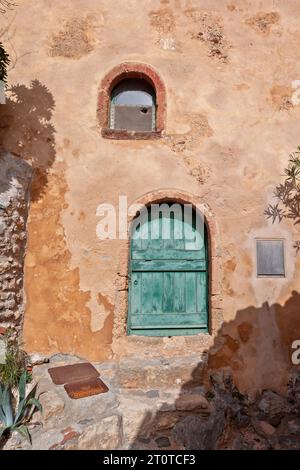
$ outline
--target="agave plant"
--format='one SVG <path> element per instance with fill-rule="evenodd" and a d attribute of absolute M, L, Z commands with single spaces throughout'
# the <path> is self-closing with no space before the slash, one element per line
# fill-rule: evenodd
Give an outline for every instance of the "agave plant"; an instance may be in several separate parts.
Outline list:
<path fill-rule="evenodd" d="M 31 443 L 31 437 L 27 425 L 35 409 L 42 411 L 42 407 L 39 401 L 35 398 L 36 392 L 36 386 L 26 395 L 26 371 L 20 377 L 18 388 L 18 398 L 16 406 L 13 406 L 12 393 L 12 388 L 3 386 L 0 383 L 0 422 L 2 422 L 2 427 L 0 427 L 0 440 L 2 436 L 9 436 L 14 431 L 16 431 L 24 437 Z"/>

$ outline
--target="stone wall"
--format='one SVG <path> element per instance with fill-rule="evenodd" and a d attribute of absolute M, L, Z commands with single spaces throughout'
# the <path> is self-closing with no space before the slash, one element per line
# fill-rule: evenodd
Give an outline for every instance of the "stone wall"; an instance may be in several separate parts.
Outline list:
<path fill-rule="evenodd" d="M 0 151 L 0 166 L 1 170 L 0 175 L 0 316 L 1 332 L 8 328 L 12 330 L 14 337 L 20 336 L 23 324 L 24 304 L 23 281 L 23 268 L 27 237 L 27 231 L 26 227 L 27 221 L 29 201 L 29 190 L 32 174 L 32 170 L 29 164 L 23 161 L 19 157 L 4 151 Z"/>

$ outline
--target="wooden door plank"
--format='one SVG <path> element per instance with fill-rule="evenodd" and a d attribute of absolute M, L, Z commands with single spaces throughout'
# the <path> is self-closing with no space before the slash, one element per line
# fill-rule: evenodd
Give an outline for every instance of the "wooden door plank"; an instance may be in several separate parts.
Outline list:
<path fill-rule="evenodd" d="M 196 295 L 197 303 L 197 311 L 200 312 L 206 312 L 207 310 L 207 283 L 206 279 L 207 277 L 206 272 L 197 272 L 195 274 L 197 281 L 196 280 L 197 286 L 197 291 Z"/>
<path fill-rule="evenodd" d="M 174 296 L 174 273 L 170 272 L 165 272 L 163 275 L 163 285 L 162 312 L 172 312 L 173 310 Z M 162 314 L 161 320 L 163 325 L 164 320 L 164 316 Z"/>
<path fill-rule="evenodd" d="M 152 313 L 160 314 L 161 316 L 162 308 L 162 304 L 163 284 L 163 275 L 165 275 L 161 272 L 153 272 L 152 276 L 153 288 L 153 302 L 152 309 L 153 309 Z"/>
<path fill-rule="evenodd" d="M 187 272 L 186 275 L 186 284 L 185 282 L 186 290 L 186 312 L 189 313 L 195 313 L 197 310 L 197 297 L 196 280 L 196 276 L 195 272 Z"/>
<path fill-rule="evenodd" d="M 186 273 L 184 272 L 175 272 L 174 275 L 174 311 L 177 312 L 185 312 L 186 307 L 185 290 L 185 277 Z"/>
<path fill-rule="evenodd" d="M 206 270 L 206 262 L 203 260 L 132 260 L 132 270 L 137 272 L 138 271 L 146 272 L 147 271 L 182 271 L 202 271 Z"/>
<path fill-rule="evenodd" d="M 178 259 L 189 260 L 194 260 L 198 259 L 201 260 L 205 260 L 205 253 L 191 250 L 177 250 L 172 249 L 166 250 L 163 248 L 160 250 L 152 249 L 152 247 L 148 247 L 147 250 L 140 250 L 132 251 L 132 259 L 149 260 L 157 259 L 166 260 L 174 260 Z"/>
<path fill-rule="evenodd" d="M 164 321 L 162 325 L 160 315 L 150 314 L 132 315 L 131 327 L 132 329 L 137 328 L 143 328 L 147 329 L 163 327 L 162 328 L 182 327 L 201 328 L 206 326 L 206 322 L 202 322 L 200 313 L 185 315 L 178 314 L 178 312 L 170 312 L 164 314 Z"/>
<path fill-rule="evenodd" d="M 173 218 L 168 218 L 164 216 L 161 219 L 162 229 L 163 249 L 164 252 L 174 249 L 174 222 Z"/>
<path fill-rule="evenodd" d="M 140 273 L 133 272 L 131 276 L 131 283 L 130 287 L 131 297 L 131 315 L 139 314 L 141 311 L 141 284 L 142 274 Z"/>
<path fill-rule="evenodd" d="M 143 272 L 142 274 L 141 272 L 142 280 L 142 296 L 141 307 L 141 311 L 143 314 L 148 313 L 152 314 L 152 307 L 153 291 L 152 286 L 153 288 L 152 279 L 152 272 Z"/>
<path fill-rule="evenodd" d="M 176 217 L 174 219 L 174 249 L 179 250 L 184 250 L 184 240 L 183 225 L 182 220 L 181 220 Z"/>

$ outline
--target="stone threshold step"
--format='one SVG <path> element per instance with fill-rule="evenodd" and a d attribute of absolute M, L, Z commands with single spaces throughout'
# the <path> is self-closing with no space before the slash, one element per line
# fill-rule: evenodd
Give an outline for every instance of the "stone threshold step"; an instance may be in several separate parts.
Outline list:
<path fill-rule="evenodd" d="M 119 360 L 116 367 L 116 373 L 118 377 L 119 386 L 122 388 L 139 389 L 149 389 L 178 387 L 191 388 L 196 387 L 203 384 L 204 369 L 207 361 L 207 357 L 206 353 L 191 356 L 168 358 L 150 359 L 128 358 Z"/>

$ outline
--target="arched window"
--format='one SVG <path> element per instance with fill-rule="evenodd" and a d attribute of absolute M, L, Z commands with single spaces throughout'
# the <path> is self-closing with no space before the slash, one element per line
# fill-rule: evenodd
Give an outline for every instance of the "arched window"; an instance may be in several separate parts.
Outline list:
<path fill-rule="evenodd" d="M 97 114 L 101 128 L 101 133 L 104 138 L 113 139 L 156 139 L 160 138 L 165 129 L 166 109 L 166 92 L 164 84 L 157 72 L 150 65 L 131 62 L 125 62 L 111 69 L 101 82 L 98 100 Z"/>
<path fill-rule="evenodd" d="M 132 131 L 153 132 L 156 128 L 156 100 L 155 91 L 151 85 L 146 80 L 137 78 L 126 78 L 117 84 L 112 90 L 110 98 L 110 110 L 109 123 L 111 129 Z"/>

